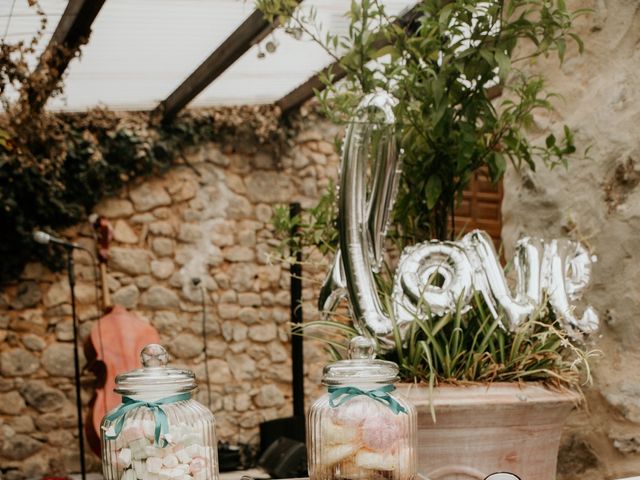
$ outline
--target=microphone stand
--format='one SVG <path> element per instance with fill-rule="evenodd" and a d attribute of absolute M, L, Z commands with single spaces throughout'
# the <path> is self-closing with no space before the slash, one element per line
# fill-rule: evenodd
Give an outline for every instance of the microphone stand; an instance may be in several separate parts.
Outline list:
<path fill-rule="evenodd" d="M 77 418 L 79 442 L 80 456 L 81 476 L 82 480 L 86 480 L 85 450 L 84 443 L 84 432 L 82 412 L 80 376 L 80 367 L 79 360 L 77 322 L 75 288 L 75 272 L 73 256 L 74 245 L 65 245 L 67 256 L 67 265 L 68 279 L 71 295 L 72 319 L 74 350 L 74 363 L 75 373 L 76 395 Z"/>
<path fill-rule="evenodd" d="M 296 243 L 299 233 L 299 228 L 296 224 L 291 230 L 291 236 L 294 240 L 295 252 L 290 252 L 296 255 L 290 266 L 290 284 L 291 300 L 290 309 L 291 321 L 295 328 L 303 324 L 302 297 L 302 251 Z M 304 369 L 303 338 L 301 334 L 296 334 L 291 337 L 292 360 L 292 380 L 293 402 L 293 416 L 304 419 L 305 412 L 304 407 Z M 295 202 L 290 204 L 290 218 L 292 219 L 301 213 L 301 207 L 300 203 Z M 304 421 L 301 424 L 304 429 Z"/>

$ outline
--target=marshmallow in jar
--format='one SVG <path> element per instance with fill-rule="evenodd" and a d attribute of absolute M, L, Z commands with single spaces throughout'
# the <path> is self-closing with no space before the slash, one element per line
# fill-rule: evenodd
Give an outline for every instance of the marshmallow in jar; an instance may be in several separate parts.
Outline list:
<path fill-rule="evenodd" d="M 394 385 L 398 380 L 398 368 L 396 363 L 374 359 L 373 348 L 370 341 L 362 337 L 355 337 L 349 347 L 350 359 L 335 362 L 325 366 L 322 383 L 328 387 L 327 392 L 311 406 L 307 423 L 307 443 L 310 480 L 362 479 L 409 480 L 416 478 L 417 421 L 415 409 L 406 399 L 396 394 Z"/>
<path fill-rule="evenodd" d="M 166 351 L 161 345 L 149 344 L 142 350 L 141 357 L 143 368 L 117 375 L 115 392 L 122 395 L 122 404 L 105 415 L 101 425 L 101 440 L 103 477 L 107 480 L 218 480 L 217 446 L 214 415 L 208 409 L 191 397 L 196 387 L 195 376 L 191 371 L 167 367 L 168 356 Z"/>

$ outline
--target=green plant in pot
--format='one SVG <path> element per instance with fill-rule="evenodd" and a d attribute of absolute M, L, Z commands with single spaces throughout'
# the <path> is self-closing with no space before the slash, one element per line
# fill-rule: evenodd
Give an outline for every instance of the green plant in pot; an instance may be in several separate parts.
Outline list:
<path fill-rule="evenodd" d="M 562 1 L 449 2 L 427 1 L 419 3 L 402 23 L 388 15 L 379 1 L 351 2 L 348 35 L 321 35 L 314 14 L 295 11 L 296 1 L 262 0 L 257 3 L 268 15 L 308 34 L 334 57 L 347 77 L 335 86 L 330 74 L 324 79 L 328 87 L 317 95 L 321 106 L 335 121 L 376 124 L 368 117 L 354 116 L 359 102 L 382 89 L 398 99 L 392 106 L 394 132 L 388 135 L 389 120 L 344 139 L 339 216 L 331 190 L 309 214 L 292 221 L 301 227 L 301 235 L 286 241 L 293 248 L 318 247 L 325 253 L 336 252 L 333 268 L 321 295 L 321 305 L 333 307 L 346 292 L 352 308 L 347 322 L 334 318 L 305 326 L 327 340 L 331 352 L 338 357 L 348 338 L 356 334 L 374 336 L 381 344 L 379 356 L 398 362 L 409 395 L 419 408 L 419 470 L 430 479 L 482 478 L 492 471 L 509 470 L 524 478 L 553 479 L 562 423 L 580 395 L 575 392 L 588 372 L 588 352 L 576 337 L 576 326 L 589 332 L 597 323 L 592 314 L 575 319 L 570 307 L 564 308 L 552 280 L 539 288 L 534 308 L 518 309 L 518 298 L 500 302 L 493 286 L 504 286 L 504 277 L 496 274 L 497 257 L 480 233 L 464 239 L 460 245 L 431 242 L 427 247 L 447 248 L 446 261 L 454 258 L 453 250 L 476 259 L 459 295 L 449 295 L 447 308 L 435 308 L 426 293 L 446 291 L 459 272 L 442 276 L 437 268 L 425 268 L 427 254 L 414 264 L 422 285 L 412 293 L 413 309 L 407 313 L 398 308 L 398 290 L 411 291 L 411 276 L 404 277 L 403 262 L 411 263 L 415 249 L 404 250 L 397 272 L 381 260 L 382 240 L 390 196 L 379 198 L 380 177 L 389 180 L 381 191 L 393 191 L 395 169 L 378 166 L 388 158 L 393 138 L 400 144 L 403 169 L 388 236 L 395 241 L 393 252 L 428 238 L 454 238 L 449 222 L 457 200 L 475 170 L 485 165 L 495 181 L 502 177 L 508 159 L 516 166 L 534 167 L 538 158 L 550 167 L 564 163 L 575 150 L 570 129 L 565 127 L 561 141 L 550 133 L 544 145 L 531 144 L 524 133 L 536 109 L 552 110 L 542 78 L 527 76 L 517 68 L 518 62 L 555 52 L 562 62 L 570 38 L 580 50 L 581 42 L 570 30 L 573 17 Z M 585 255 L 576 250 L 570 255 L 557 253 L 564 270 L 555 276 L 556 286 L 566 283 L 570 262 Z M 366 157 L 369 152 L 374 165 L 345 166 L 349 156 Z M 274 221 L 281 231 L 289 231 L 291 224 L 281 210 Z M 492 104 L 489 91 L 497 86 L 505 90 L 505 99 Z M 546 247 L 562 251 L 567 244 L 552 242 L 537 251 L 544 255 Z M 370 183 L 357 182 L 371 170 Z M 519 245 L 526 252 L 533 242 Z M 540 292 L 550 293 L 548 301 Z"/>
<path fill-rule="evenodd" d="M 362 97 L 379 89 L 389 92 L 399 101 L 394 109 L 398 130 L 399 145 L 403 151 L 403 174 L 399 188 L 392 234 L 409 244 L 429 238 L 445 239 L 453 235 L 450 219 L 456 203 L 475 170 L 486 166 L 494 182 L 502 177 L 508 162 L 535 169 L 537 159 L 550 167 L 566 163 L 568 156 L 575 152 L 572 131 L 566 127 L 559 137 L 550 133 L 543 145 L 531 144 L 524 131 L 533 124 L 533 113 L 552 112 L 553 94 L 545 92 L 544 78 L 527 74 L 520 69 L 540 56 L 557 55 L 561 63 L 569 48 L 583 49 L 581 41 L 571 30 L 573 18 L 585 11 L 569 12 L 563 0 L 507 0 L 479 2 L 475 0 L 423 0 L 399 17 L 388 15 L 380 0 L 352 0 L 346 15 L 349 24 L 346 34 L 332 34 L 324 30 L 315 10 L 306 8 L 296 0 L 255 0 L 269 20 L 278 20 L 297 36 L 301 31 L 323 48 L 338 65 L 321 77 L 324 89 L 316 94 L 321 110 L 333 121 L 343 124 L 349 120 Z M 492 102 L 498 92 L 504 92 L 505 99 Z M 337 75 L 345 78 L 334 84 Z"/>

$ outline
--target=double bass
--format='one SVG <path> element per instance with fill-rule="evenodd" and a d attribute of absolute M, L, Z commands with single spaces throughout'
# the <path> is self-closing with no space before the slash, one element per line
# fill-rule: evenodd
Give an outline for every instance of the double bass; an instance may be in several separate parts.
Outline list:
<path fill-rule="evenodd" d="M 120 396 L 114 392 L 116 375 L 141 367 L 139 355 L 143 347 L 150 343 L 160 343 L 160 336 L 153 327 L 135 314 L 120 305 L 112 305 L 107 279 L 107 262 L 109 254 L 109 245 L 112 235 L 112 229 L 107 219 L 98 216 L 94 224 L 97 235 L 97 250 L 100 267 L 100 274 L 104 314 L 93 326 L 84 348 L 89 368 L 97 378 L 95 394 L 89 405 L 89 412 L 85 427 L 85 431 L 90 448 L 96 455 L 101 456 L 100 425 L 105 414 L 121 403 Z"/>

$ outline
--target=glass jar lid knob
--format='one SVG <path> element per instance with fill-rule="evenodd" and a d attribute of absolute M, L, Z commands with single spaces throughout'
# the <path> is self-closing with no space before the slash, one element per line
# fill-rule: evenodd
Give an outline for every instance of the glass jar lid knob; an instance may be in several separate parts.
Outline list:
<path fill-rule="evenodd" d="M 337 361 L 324 366 L 322 382 L 326 385 L 346 385 L 371 383 L 375 384 L 394 383 L 398 380 L 398 366 L 392 362 L 375 358 L 377 346 L 375 339 L 365 336 L 356 336 L 349 341 L 348 351 L 349 359 Z"/>
<path fill-rule="evenodd" d="M 168 354 L 165 348 L 158 344 L 147 344 L 142 350 L 140 354 L 141 361 L 143 368 L 158 367 L 166 367 L 168 360 Z"/>
<path fill-rule="evenodd" d="M 352 338 L 349 344 L 348 351 L 348 355 L 350 359 L 375 359 L 375 354 L 376 348 L 375 341 L 371 338 L 363 336 L 357 336 Z"/>

